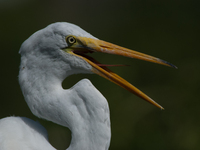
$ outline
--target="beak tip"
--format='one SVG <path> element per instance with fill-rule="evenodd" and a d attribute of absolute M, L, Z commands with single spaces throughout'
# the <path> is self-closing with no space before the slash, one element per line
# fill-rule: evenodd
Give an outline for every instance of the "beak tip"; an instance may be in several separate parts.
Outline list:
<path fill-rule="evenodd" d="M 178 69 L 178 67 L 174 65 L 173 64 L 161 59 L 160 60 L 161 62 L 168 66 L 173 68 Z"/>

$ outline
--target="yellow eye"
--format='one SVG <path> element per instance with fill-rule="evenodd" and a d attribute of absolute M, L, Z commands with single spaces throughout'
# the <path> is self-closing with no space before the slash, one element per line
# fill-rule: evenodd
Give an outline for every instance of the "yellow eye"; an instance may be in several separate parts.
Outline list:
<path fill-rule="evenodd" d="M 67 39 L 67 41 L 70 45 L 76 43 L 76 39 L 72 36 L 68 36 Z"/>

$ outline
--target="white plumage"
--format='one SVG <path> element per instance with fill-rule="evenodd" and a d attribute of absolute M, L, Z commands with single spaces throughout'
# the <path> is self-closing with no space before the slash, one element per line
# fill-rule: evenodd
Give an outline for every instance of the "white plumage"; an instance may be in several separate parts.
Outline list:
<path fill-rule="evenodd" d="M 50 145 L 48 141 L 48 137 L 46 129 L 42 126 L 39 123 L 27 118 L 23 117 L 8 117 L 0 120 L 0 150 L 56 150 L 55 148 Z"/>
<path fill-rule="evenodd" d="M 67 150 L 78 150 L 82 149 L 87 150 L 105 150 L 109 148 L 111 135 L 110 126 L 110 115 L 107 101 L 104 97 L 92 84 L 89 80 L 85 79 L 81 80 L 71 88 L 66 90 L 62 88 L 62 83 L 65 78 L 70 75 L 80 73 L 95 73 L 119 85 L 149 102 L 162 109 L 162 107 L 146 95 L 129 83 L 117 75 L 112 72 L 107 68 L 92 58 L 86 55 L 87 53 L 100 52 L 115 54 L 135 58 L 141 59 L 174 67 L 172 64 L 154 57 L 137 52 L 106 42 L 99 40 L 79 27 L 69 23 L 54 23 L 41 30 L 36 32 L 25 41 L 20 48 L 21 62 L 19 76 L 19 82 L 25 99 L 32 113 L 37 116 L 69 128 L 72 133 L 72 138 L 70 146 Z M 12 145 L 12 141 L 16 144 L 30 145 L 28 149 L 33 150 L 35 148 L 32 143 L 39 142 L 37 149 L 55 149 L 47 142 L 46 132 L 40 125 L 26 118 L 19 118 L 11 117 L 0 120 L 0 146 L 3 142 L 4 145 L 8 144 L 7 140 L 1 140 L 4 139 L 9 139 L 10 134 L 9 129 L 13 128 L 12 122 L 16 124 L 15 128 L 17 133 L 23 132 L 20 134 L 12 137 L 13 139 L 8 145 Z M 3 147 L 2 150 L 7 150 L 7 147 Z M 6 126 L 6 124 L 11 124 L 11 126 Z M 23 139 L 18 143 L 20 138 Z M 25 137 L 29 135 L 29 139 Z"/>

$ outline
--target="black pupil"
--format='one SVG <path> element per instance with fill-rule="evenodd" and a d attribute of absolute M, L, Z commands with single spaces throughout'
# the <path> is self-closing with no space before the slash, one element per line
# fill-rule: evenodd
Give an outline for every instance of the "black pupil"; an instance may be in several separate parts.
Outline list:
<path fill-rule="evenodd" d="M 74 43 L 75 41 L 76 40 L 72 37 L 70 37 L 69 40 L 70 43 Z"/>

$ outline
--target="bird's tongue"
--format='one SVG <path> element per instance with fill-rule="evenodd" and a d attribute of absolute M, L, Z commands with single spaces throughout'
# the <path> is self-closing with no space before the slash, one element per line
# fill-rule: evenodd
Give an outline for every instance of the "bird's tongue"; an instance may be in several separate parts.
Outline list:
<path fill-rule="evenodd" d="M 97 64 L 98 66 L 102 66 L 113 67 L 124 66 L 128 66 L 130 65 L 117 64 L 111 64 L 113 65 L 109 64 Z"/>
<path fill-rule="evenodd" d="M 103 66 L 112 67 L 126 66 L 130 66 L 129 65 L 121 64 L 103 64 L 94 59 L 94 58 L 85 54 L 89 53 L 93 53 L 88 51 L 83 52 L 83 51 L 74 50 L 73 52 L 76 54 L 79 54 L 77 55 L 82 56 L 86 58 L 91 61 L 97 65 L 101 67 Z"/>

